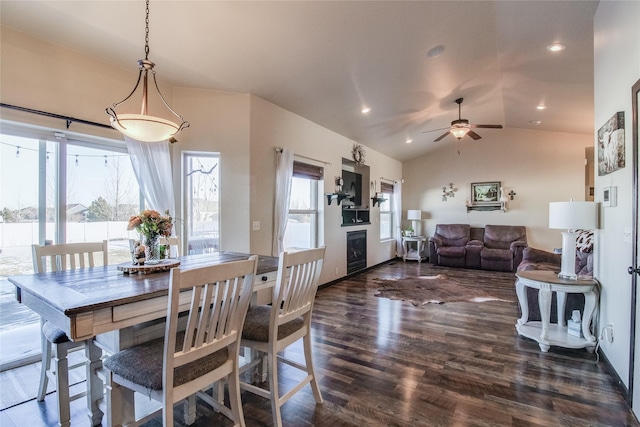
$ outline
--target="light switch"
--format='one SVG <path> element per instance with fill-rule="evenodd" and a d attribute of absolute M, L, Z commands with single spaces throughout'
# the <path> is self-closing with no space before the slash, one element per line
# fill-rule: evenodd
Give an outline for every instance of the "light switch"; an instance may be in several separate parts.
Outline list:
<path fill-rule="evenodd" d="M 631 227 L 625 227 L 623 231 L 624 238 L 624 242 L 627 243 L 631 243 L 631 239 L 632 231 Z"/>
<path fill-rule="evenodd" d="M 260 229 L 260 221 L 253 221 L 253 231 L 259 231 Z"/>

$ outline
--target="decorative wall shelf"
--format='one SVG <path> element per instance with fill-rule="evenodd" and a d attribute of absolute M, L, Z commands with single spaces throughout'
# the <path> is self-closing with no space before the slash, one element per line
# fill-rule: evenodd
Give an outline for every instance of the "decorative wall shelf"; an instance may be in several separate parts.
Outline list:
<path fill-rule="evenodd" d="M 343 193 L 332 193 L 326 194 L 328 205 L 331 205 L 332 200 L 337 200 L 337 205 L 340 205 L 341 201 L 345 199 L 349 199 L 353 196 L 348 193 L 341 192 Z"/>
<path fill-rule="evenodd" d="M 388 200 L 385 198 L 372 197 L 371 199 L 372 201 L 372 206 L 375 207 L 376 205 L 377 202 L 378 204 L 378 205 L 383 202 L 384 202 Z"/>
<path fill-rule="evenodd" d="M 479 211 L 486 211 L 503 210 L 502 206 L 499 202 L 498 204 L 477 205 L 475 205 L 467 206 L 467 212 L 474 210 Z"/>

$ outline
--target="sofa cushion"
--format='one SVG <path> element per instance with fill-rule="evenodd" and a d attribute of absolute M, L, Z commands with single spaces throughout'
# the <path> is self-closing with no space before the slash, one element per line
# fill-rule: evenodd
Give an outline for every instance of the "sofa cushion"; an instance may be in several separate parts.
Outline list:
<path fill-rule="evenodd" d="M 487 225 L 485 227 L 484 245 L 489 248 L 494 249 L 510 249 L 511 243 L 517 241 L 527 242 L 526 233 L 526 227 L 522 226 Z"/>
<path fill-rule="evenodd" d="M 577 230 L 576 235 L 577 233 L 576 242 L 576 250 L 585 253 L 593 253 L 593 230 Z"/>
<path fill-rule="evenodd" d="M 484 247 L 481 252 L 481 257 L 486 260 L 509 260 L 509 261 L 513 259 L 513 252 L 509 249 L 493 249 Z"/>
<path fill-rule="evenodd" d="M 463 247 L 470 239 L 470 226 L 466 224 L 437 224 L 434 236 L 440 240 L 442 246 L 459 246 Z"/>
<path fill-rule="evenodd" d="M 448 257 L 464 257 L 466 253 L 466 251 L 465 247 L 445 246 L 437 248 L 437 253 L 439 256 Z"/>

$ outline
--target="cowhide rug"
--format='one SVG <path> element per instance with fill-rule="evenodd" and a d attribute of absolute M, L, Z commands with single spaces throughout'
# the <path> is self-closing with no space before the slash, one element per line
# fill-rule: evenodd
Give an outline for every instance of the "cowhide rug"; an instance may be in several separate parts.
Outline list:
<path fill-rule="evenodd" d="M 388 298 L 394 300 L 402 300 L 411 302 L 415 306 L 423 306 L 430 303 L 441 304 L 448 302 L 481 302 L 493 300 L 504 301 L 513 301 L 496 297 L 483 289 L 481 284 L 474 286 L 443 274 L 432 276 L 418 276 L 395 279 L 374 279 L 375 285 L 366 286 L 377 290 L 374 296 Z"/>

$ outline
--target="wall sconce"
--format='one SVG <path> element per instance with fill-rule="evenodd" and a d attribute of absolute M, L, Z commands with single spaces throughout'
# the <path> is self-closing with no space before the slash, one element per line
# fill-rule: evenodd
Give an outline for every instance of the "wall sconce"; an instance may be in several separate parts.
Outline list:
<path fill-rule="evenodd" d="M 452 198 L 455 197 L 455 191 L 452 183 L 450 183 L 448 189 L 446 186 L 442 188 L 442 201 L 446 202 L 448 198 Z"/>

